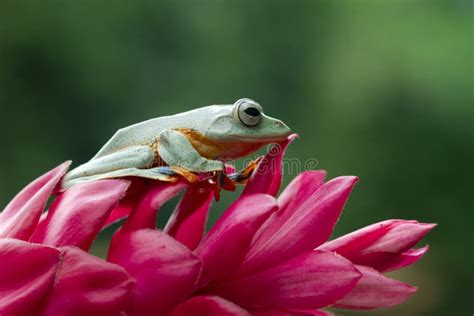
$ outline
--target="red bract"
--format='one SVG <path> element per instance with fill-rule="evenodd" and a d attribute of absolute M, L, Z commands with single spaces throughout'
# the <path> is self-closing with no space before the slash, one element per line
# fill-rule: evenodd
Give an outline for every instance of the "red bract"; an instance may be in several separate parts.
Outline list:
<path fill-rule="evenodd" d="M 58 196 L 51 206 L 47 215 L 40 221 L 40 217 L 49 197 L 70 165 L 67 161 L 30 184 L 14 198 L 0 215 L 0 256 L 1 260 L 0 279 L 0 315 L 5 316 L 58 315 L 119 315 L 127 306 L 134 281 L 122 267 L 106 262 L 87 253 L 90 244 L 119 200 L 126 192 L 129 183 L 119 180 L 102 180 L 77 186 Z"/>
<path fill-rule="evenodd" d="M 284 150 L 294 137 L 279 145 L 279 151 L 270 151 L 260 163 L 241 196 L 228 208 L 206 235 L 204 230 L 213 194 L 213 187 L 206 182 L 189 185 L 185 182 L 167 183 L 134 179 L 125 198 L 117 205 L 130 183 L 122 180 L 102 180 L 73 187 L 56 198 L 46 215 L 40 217 L 47 200 L 68 166 L 62 165 L 31 184 L 10 203 L 0 218 L 0 249 L 3 266 L 0 272 L 0 293 L 7 293 L 0 298 L 0 315 L 123 315 L 136 316 L 159 315 L 250 315 L 257 316 L 276 315 L 329 315 L 322 308 L 332 306 L 353 309 L 368 309 L 393 306 L 406 300 L 416 289 L 409 285 L 386 277 L 381 273 L 402 268 L 419 260 L 428 248 L 412 249 L 434 225 L 402 220 L 392 220 L 372 225 L 332 241 L 327 242 L 356 181 L 357 177 L 341 177 L 325 182 L 324 171 L 311 171 L 300 174 L 277 196 L 281 181 L 281 166 Z M 107 262 L 85 253 L 99 231 L 108 224 L 124 217 L 128 217 L 111 240 Z M 163 232 L 155 227 L 157 211 L 167 200 L 186 189 L 186 191 Z"/>

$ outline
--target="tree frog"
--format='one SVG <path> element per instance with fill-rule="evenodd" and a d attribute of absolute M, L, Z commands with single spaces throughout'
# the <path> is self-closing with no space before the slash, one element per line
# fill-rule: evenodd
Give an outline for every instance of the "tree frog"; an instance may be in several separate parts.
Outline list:
<path fill-rule="evenodd" d="M 196 174 L 203 173 L 214 173 L 225 174 L 225 165 L 223 160 L 239 158 L 254 152 L 266 144 L 283 140 L 290 136 L 291 129 L 280 120 L 265 115 L 260 104 L 248 98 L 238 99 L 234 104 L 206 106 L 189 111 L 174 115 L 155 118 L 120 129 L 112 137 L 89 162 L 81 165 L 67 173 L 62 183 L 63 190 L 76 184 L 87 181 L 109 178 L 128 177 L 139 177 L 167 181 L 175 181 L 177 175 L 181 175 L 191 182 L 195 180 Z"/>

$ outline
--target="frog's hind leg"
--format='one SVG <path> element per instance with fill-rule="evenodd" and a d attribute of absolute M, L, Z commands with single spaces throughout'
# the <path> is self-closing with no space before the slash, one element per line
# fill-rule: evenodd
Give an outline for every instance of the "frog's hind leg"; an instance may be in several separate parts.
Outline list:
<path fill-rule="evenodd" d="M 194 173 L 186 169 L 180 167 L 174 166 L 170 166 L 172 167 L 168 167 L 172 173 L 179 175 L 186 179 L 188 182 L 193 183 L 197 182 L 199 180 L 198 176 Z"/>
<path fill-rule="evenodd" d="M 153 149 L 148 146 L 134 146 L 92 160 L 72 170 L 66 174 L 62 183 L 62 189 L 65 189 L 73 185 L 81 182 L 109 178 L 113 178 L 129 176 L 136 176 L 169 181 L 170 177 L 168 174 L 157 171 L 149 171 L 153 169 L 147 169 L 152 166 L 155 160 L 155 155 Z"/>
<path fill-rule="evenodd" d="M 165 166 L 148 169 L 129 168 L 118 170 L 113 171 L 102 174 L 94 175 L 72 179 L 64 182 L 62 186 L 62 191 L 72 186 L 80 183 L 103 179 L 117 178 L 130 177 L 138 177 L 169 182 L 175 182 L 178 178 L 178 174 L 174 172 L 171 168 L 166 166 Z"/>

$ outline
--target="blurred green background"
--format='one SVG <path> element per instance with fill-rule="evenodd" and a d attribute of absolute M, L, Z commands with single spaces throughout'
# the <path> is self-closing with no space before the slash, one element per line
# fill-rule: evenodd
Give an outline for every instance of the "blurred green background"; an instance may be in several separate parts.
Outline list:
<path fill-rule="evenodd" d="M 269 114 L 285 121 L 302 136 L 289 149 L 287 157 L 301 159 L 316 158 L 331 177 L 353 173 L 361 177 L 334 235 L 339 235 L 374 222 L 390 218 L 416 219 L 440 224 L 424 241 L 430 244 L 431 250 L 421 262 L 397 274 L 398 278 L 419 286 L 419 292 L 406 303 L 390 311 L 363 312 L 374 315 L 471 315 L 474 311 L 473 295 L 474 277 L 472 180 L 474 155 L 473 44 L 473 2 L 469 1 L 217 1 L 1 1 L 0 6 L 0 209 L 30 180 L 67 159 L 80 163 L 89 159 L 118 128 L 150 118 L 174 113 L 213 103 L 232 103 L 243 96 L 257 99 Z M 237 195 L 226 192 L 223 201 L 213 207 L 213 218 Z M 113 232 L 109 228 L 99 241 L 98 254 L 106 237 Z M 361 315 L 356 312 L 337 311 L 345 315 Z M 285 183 L 295 176 L 286 174 Z M 173 208 L 168 205 L 161 217 Z"/>

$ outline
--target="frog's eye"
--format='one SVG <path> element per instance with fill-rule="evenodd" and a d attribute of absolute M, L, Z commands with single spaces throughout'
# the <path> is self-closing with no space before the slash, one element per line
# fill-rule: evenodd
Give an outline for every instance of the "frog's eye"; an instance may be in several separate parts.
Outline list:
<path fill-rule="evenodd" d="M 247 126 L 255 126 L 260 122 L 261 118 L 262 109 L 260 105 L 254 101 L 249 99 L 239 99 L 235 104 L 235 112 L 238 119 L 241 123 Z"/>

